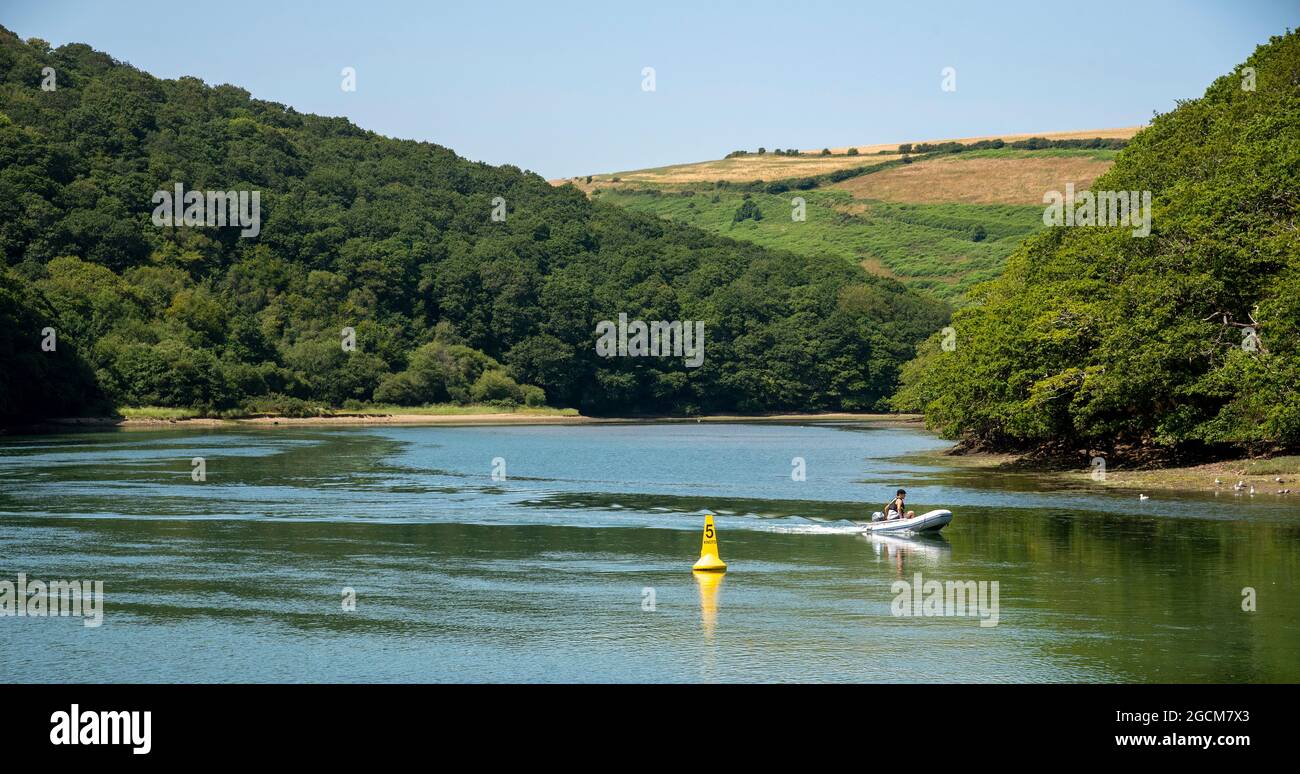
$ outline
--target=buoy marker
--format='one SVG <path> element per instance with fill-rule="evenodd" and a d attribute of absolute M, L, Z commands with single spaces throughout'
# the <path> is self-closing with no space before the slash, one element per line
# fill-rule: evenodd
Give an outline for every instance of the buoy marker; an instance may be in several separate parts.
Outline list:
<path fill-rule="evenodd" d="M 706 514 L 700 559 L 693 565 L 693 571 L 726 572 L 727 566 L 719 557 L 717 535 L 712 513 Z"/>

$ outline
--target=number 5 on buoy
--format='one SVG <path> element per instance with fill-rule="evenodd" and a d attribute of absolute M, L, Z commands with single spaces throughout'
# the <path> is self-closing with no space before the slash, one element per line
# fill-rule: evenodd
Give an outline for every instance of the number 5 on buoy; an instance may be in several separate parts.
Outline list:
<path fill-rule="evenodd" d="M 693 570 L 700 571 L 706 571 L 725 572 L 728 566 L 720 559 L 716 532 L 713 520 L 713 513 L 706 514 L 700 558 L 693 566 Z"/>

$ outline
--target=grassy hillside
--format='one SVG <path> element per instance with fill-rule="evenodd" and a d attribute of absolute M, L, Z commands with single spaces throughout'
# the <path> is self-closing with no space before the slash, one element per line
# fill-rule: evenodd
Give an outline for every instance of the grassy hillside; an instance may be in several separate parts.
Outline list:
<path fill-rule="evenodd" d="M 995 446 L 1034 446 L 1049 443 L 1076 454 L 1094 448 L 1150 447 L 1151 452 L 1242 449 L 1267 452 L 1300 445 L 1300 155 L 1300 32 L 1291 32 L 1262 45 L 1241 67 L 1255 68 L 1256 89 L 1244 89 L 1241 68 L 1216 80 L 1200 99 L 1184 101 L 1137 136 L 1093 188 L 1152 192 L 1154 204 L 1150 236 L 1136 239 L 1126 227 L 1056 227 L 1032 238 L 1013 254 L 1002 277 L 974 291 L 973 302 L 954 317 L 955 346 L 945 351 L 934 338 L 909 368 L 896 406 L 924 410 L 928 422 L 948 434 Z"/>
<path fill-rule="evenodd" d="M 898 145 L 868 147 L 851 156 L 843 148 L 828 154 L 807 151 L 799 155 L 749 154 L 719 160 L 552 182 L 573 184 L 596 200 L 804 256 L 835 256 L 882 276 L 897 279 L 910 288 L 960 305 L 970 287 L 999 275 L 1007 256 L 1027 237 L 1042 228 L 1042 197 L 1047 190 L 1063 190 L 1068 182 L 1083 190 L 1112 164 L 1117 150 L 1110 148 L 1044 147 L 985 147 L 954 152 L 938 143 L 912 144 L 937 150 L 900 154 Z M 1137 129 L 1119 129 L 1046 136 L 1044 145 L 1101 138 L 1109 142 L 1126 140 Z M 764 217 L 736 221 L 734 215 L 751 198 Z M 996 138 L 972 138 L 947 144 L 1003 144 Z M 805 220 L 793 219 L 795 196 L 805 200 Z M 1009 138 L 1013 143 L 1030 143 L 1028 135 Z"/>
<path fill-rule="evenodd" d="M 96 410 L 100 394 L 113 404 L 218 410 L 304 411 L 314 405 L 467 403 L 552 404 L 599 414 L 875 408 L 894 391 L 899 370 L 919 341 L 947 320 L 947 308 L 833 256 L 809 260 L 606 205 L 513 167 L 472 163 L 437 145 L 383 138 L 340 119 L 303 114 L 228 85 L 211 87 L 196 79 L 160 80 L 79 43 L 54 48 L 0 28 L 0 317 L 1 421 Z M 596 323 L 622 314 L 633 320 L 702 321 L 706 332 L 704 363 L 696 369 L 673 357 L 598 357 Z M 259 192 L 260 232 L 242 239 L 238 227 L 154 224 L 155 194 L 181 184 L 188 190 Z M 57 330 L 57 348 L 41 349 L 46 327 Z M 356 349 L 341 347 L 344 327 L 355 330 Z M 57 88 L 43 89 L 45 67 L 57 73 Z M 504 201 L 505 219 L 493 218 L 497 197 Z"/>
<path fill-rule="evenodd" d="M 628 189 L 600 193 L 596 198 L 628 209 L 690 224 L 723 235 L 806 256 L 833 256 L 949 300 L 958 296 L 975 283 L 995 277 L 1007 253 L 1041 225 L 1042 208 L 1010 205 L 991 207 L 956 204 L 902 204 L 854 199 L 848 192 L 831 189 L 780 194 L 748 193 L 727 190 L 663 192 Z M 764 217 L 734 222 L 734 215 L 748 197 Z M 796 195 L 806 199 L 806 222 L 793 221 L 791 199 Z M 984 236 L 975 242 L 980 227 Z"/>

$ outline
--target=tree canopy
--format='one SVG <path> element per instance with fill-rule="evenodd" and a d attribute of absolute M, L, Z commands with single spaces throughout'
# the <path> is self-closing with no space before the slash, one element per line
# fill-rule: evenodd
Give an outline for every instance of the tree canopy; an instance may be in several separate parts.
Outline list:
<path fill-rule="evenodd" d="M 1031 239 L 1009 258 L 1004 274 L 972 292 L 973 303 L 955 314 L 949 348 L 937 334 L 908 367 L 895 406 L 925 411 L 928 422 L 948 434 L 995 446 L 1024 446 L 1048 443 L 1146 446 L 1165 449 L 1229 446 L 1266 450 L 1300 445 L 1300 234 L 1300 33 L 1290 32 L 1259 47 L 1243 65 L 1213 82 L 1202 98 L 1181 102 L 1174 111 L 1158 116 L 1119 153 L 1114 167 L 1091 185 L 1094 191 L 1151 191 L 1154 198 L 1150 237 L 1134 238 L 1128 228 L 1052 228 Z"/>
<path fill-rule="evenodd" d="M 304 114 L 229 85 L 209 86 L 194 78 L 160 80 L 79 43 L 52 48 L 0 28 L 0 249 L 5 267 L 0 312 L 20 321 L 0 331 L 7 371 L 0 398 L 11 417 L 98 410 L 85 394 L 100 390 L 111 402 L 220 409 L 285 398 L 339 405 L 354 401 L 494 400 L 572 406 L 592 414 L 881 408 L 919 341 L 946 322 L 948 307 L 833 257 L 799 258 L 591 202 L 572 185 L 558 188 L 519 168 L 470 162 L 435 144 L 382 137 L 341 119 Z M 699 369 L 668 358 L 600 358 L 594 348 L 596 323 L 619 315 L 645 320 L 700 320 L 706 323 L 706 357 Z M 260 234 L 242 239 L 237 228 L 154 226 L 152 196 L 179 183 L 191 191 L 260 191 Z M 59 330 L 62 361 L 40 361 L 40 329 L 48 319 Z M 44 403 L 14 384 L 48 386 Z M 343 328 L 355 330 L 355 351 L 339 346 Z M 44 67 L 57 73 L 54 90 L 41 89 Z M 505 219 L 491 217 L 503 199 Z"/>

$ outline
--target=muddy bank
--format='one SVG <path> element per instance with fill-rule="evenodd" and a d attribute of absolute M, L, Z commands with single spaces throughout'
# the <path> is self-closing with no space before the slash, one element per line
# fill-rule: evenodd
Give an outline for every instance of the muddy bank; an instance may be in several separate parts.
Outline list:
<path fill-rule="evenodd" d="M 1043 457 L 1038 455 L 979 451 L 954 447 L 931 455 L 932 460 L 951 467 L 996 470 L 1000 472 L 1019 472 L 1070 483 L 1086 480 L 1097 486 L 1120 489 L 1211 492 L 1218 491 L 1249 496 L 1252 486 L 1256 496 L 1300 496 L 1300 456 L 1280 456 L 1269 458 L 1241 458 L 1183 465 L 1174 464 L 1129 467 L 1110 461 L 1103 469 L 1056 457 Z"/>

